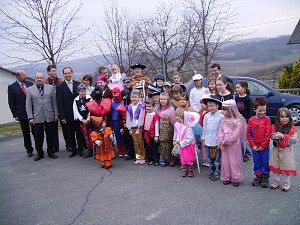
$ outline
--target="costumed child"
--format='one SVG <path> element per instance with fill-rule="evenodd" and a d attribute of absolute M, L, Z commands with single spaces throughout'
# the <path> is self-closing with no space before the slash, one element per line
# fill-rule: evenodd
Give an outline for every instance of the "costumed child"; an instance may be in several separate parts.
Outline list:
<path fill-rule="evenodd" d="M 142 103 L 140 103 L 140 95 L 139 91 L 133 90 L 131 93 L 131 104 L 126 106 L 126 127 L 128 128 L 129 132 L 133 139 L 136 159 L 134 163 L 135 165 L 139 164 L 141 165 L 145 163 L 145 151 L 143 137 L 143 131 L 142 133 L 144 123 L 145 109 L 145 105 Z"/>
<path fill-rule="evenodd" d="M 220 177 L 221 162 L 220 161 L 221 156 L 221 152 L 218 146 L 218 133 L 221 119 L 224 115 L 217 109 L 222 106 L 222 102 L 213 96 L 206 98 L 202 98 L 203 103 L 208 106 L 207 107 L 210 112 L 206 114 L 204 118 L 202 136 L 201 135 L 202 142 L 205 146 L 207 154 L 206 153 L 207 159 L 210 165 L 209 168 L 209 178 L 213 181 L 217 181 Z"/>
<path fill-rule="evenodd" d="M 210 96 L 209 94 L 205 94 L 202 97 L 201 101 L 200 99 L 201 109 L 199 112 L 200 117 L 199 122 L 199 123 L 202 128 L 202 130 L 201 134 L 202 136 L 203 128 L 204 116 L 209 112 L 207 106 L 203 103 L 202 99 L 205 98 L 209 98 Z M 201 141 L 201 149 L 203 160 L 202 166 L 209 167 L 210 165 L 207 159 L 207 155 L 206 148 L 203 141 L 202 143 Z"/>
<path fill-rule="evenodd" d="M 171 101 L 168 94 L 163 92 L 163 93 L 160 94 L 159 99 L 159 105 L 157 111 L 157 112 L 161 119 L 160 120 L 160 124 L 162 124 L 162 117 L 165 113 L 166 114 L 170 115 L 171 123 L 174 124 L 175 120 L 175 111 L 171 104 Z"/>
<path fill-rule="evenodd" d="M 155 113 L 154 108 L 154 101 L 150 98 L 149 98 L 145 101 L 146 107 L 146 112 L 145 117 L 144 128 L 143 130 L 145 142 L 146 158 L 148 162 L 148 165 L 152 165 L 157 166 L 159 165 L 159 156 L 158 152 L 159 144 L 159 121 L 160 119 L 157 113 Z"/>
<path fill-rule="evenodd" d="M 107 81 L 109 82 L 108 87 L 112 90 L 116 87 L 117 87 L 122 91 L 124 89 L 122 83 L 123 80 L 126 75 L 120 73 L 120 68 L 115 64 L 111 65 L 109 65 L 109 68 L 111 72 L 111 76 Z"/>
<path fill-rule="evenodd" d="M 248 83 L 245 81 L 238 81 L 236 85 L 236 90 L 237 94 L 235 97 L 236 104 L 238 108 L 239 111 L 246 120 L 247 123 L 250 118 L 251 118 L 252 108 L 252 101 L 249 95 L 250 95 L 250 91 L 248 87 Z M 248 161 L 251 159 L 251 151 L 248 143 L 246 139 L 245 141 L 242 145 L 243 161 L 247 162 Z"/>
<path fill-rule="evenodd" d="M 86 103 L 90 101 L 91 100 L 91 96 L 86 94 L 86 86 L 83 84 L 79 84 L 77 88 L 79 95 L 74 99 L 73 106 L 74 119 L 76 122 L 76 126 L 79 126 L 82 132 L 83 137 L 77 137 L 78 142 L 78 146 L 82 146 L 80 147 L 83 148 L 82 138 L 84 140 L 87 146 L 88 150 L 84 155 L 82 151 L 79 151 L 79 155 L 82 156 L 83 154 L 83 158 L 87 158 L 92 156 L 93 143 L 91 140 L 90 135 L 91 131 L 90 128 L 90 124 L 89 111 L 86 105 Z"/>
<path fill-rule="evenodd" d="M 94 99 L 86 103 L 86 105 L 90 112 L 90 118 L 93 124 L 92 128 L 94 132 L 91 132 L 91 138 L 95 146 L 95 158 L 101 161 L 102 167 L 108 169 L 112 166 L 112 159 L 116 156 L 113 147 L 112 140 L 113 138 L 111 124 L 111 98 L 103 98 L 103 91 L 100 86 L 96 86 L 92 94 L 92 98 Z"/>
<path fill-rule="evenodd" d="M 200 100 L 202 99 L 203 94 L 208 93 L 206 94 L 210 93 L 208 89 L 202 86 L 202 80 L 203 78 L 201 74 L 197 74 L 192 77 L 192 78 L 194 82 L 195 86 L 191 91 L 190 94 L 189 98 L 191 106 L 194 110 L 194 111 L 199 112 L 199 111 L 201 108 Z"/>
<path fill-rule="evenodd" d="M 111 106 L 112 114 L 112 118 L 113 130 L 116 137 L 119 158 L 125 157 L 129 156 L 125 146 L 122 135 L 124 132 L 123 127 L 124 129 L 126 118 L 126 112 L 124 103 L 121 98 L 121 93 L 120 88 L 116 87 L 112 90 L 113 97 L 113 101 Z"/>
<path fill-rule="evenodd" d="M 180 115 L 175 119 L 179 121 L 177 122 L 176 122 L 174 126 L 178 132 L 174 133 L 174 135 L 173 139 L 179 143 L 180 147 L 180 159 L 182 166 L 182 177 L 193 177 L 194 175 L 193 170 L 194 166 L 193 164 L 195 160 L 196 152 L 196 143 L 194 133 L 191 127 L 195 126 L 199 122 L 199 118 L 200 118 L 199 114 L 195 112 L 184 111 L 180 113 Z"/>
<path fill-rule="evenodd" d="M 251 117 L 248 122 L 247 131 L 247 139 L 252 150 L 255 177 L 252 183 L 253 186 L 260 186 L 266 189 L 269 185 L 269 157 L 270 151 L 269 144 L 272 131 L 271 124 L 271 120 L 265 115 L 267 106 L 267 102 L 264 97 L 260 97 L 255 99 L 253 106 L 255 114 L 255 116 Z"/>
<path fill-rule="evenodd" d="M 162 74 L 158 74 L 154 77 L 154 81 L 155 85 L 160 91 L 161 93 L 163 90 L 164 80 L 164 76 Z"/>
<path fill-rule="evenodd" d="M 93 121 L 94 126 L 94 130 L 91 134 L 91 139 L 95 144 L 95 156 L 96 160 L 100 160 L 101 162 L 101 167 L 107 169 L 111 168 L 112 166 L 112 159 L 115 158 L 115 154 L 113 146 L 113 138 L 114 140 L 113 133 L 111 127 L 106 127 L 106 123 L 103 119 L 103 117 L 91 116 L 90 116 L 92 123 Z"/>
<path fill-rule="evenodd" d="M 241 142 L 243 142 L 246 137 L 246 122 L 242 115 L 239 112 L 237 108 L 236 103 L 232 98 L 231 100 L 227 100 L 222 103 L 222 108 L 224 117 L 221 119 L 218 137 L 219 146 L 221 151 L 221 175 L 220 177 L 224 185 L 227 185 L 231 183 L 236 187 L 245 179 L 242 173 L 242 159 Z"/>
<path fill-rule="evenodd" d="M 163 88 L 163 92 L 164 92 L 168 93 L 171 98 L 171 83 L 169 82 L 164 82 Z"/>
<path fill-rule="evenodd" d="M 275 178 L 271 185 L 270 189 L 275 189 L 279 187 L 280 183 L 280 177 L 284 175 L 284 182 L 282 187 L 282 191 L 289 191 L 290 187 L 291 187 L 290 182 L 290 176 L 296 176 L 297 174 L 295 163 L 294 152 L 293 146 L 297 141 L 297 128 L 293 125 L 293 121 L 290 110 L 286 108 L 280 108 L 277 114 L 276 118 L 275 123 L 272 127 L 272 133 L 271 138 L 273 141 L 273 146 L 270 155 L 269 169 L 275 174 Z"/>
<path fill-rule="evenodd" d="M 171 121 L 171 118 L 169 114 L 163 114 L 161 118 L 160 129 L 159 134 L 159 138 L 160 144 L 159 142 L 160 165 L 163 167 L 167 166 L 168 162 L 172 168 L 175 165 L 174 158 L 171 154 L 173 147 L 173 143 L 174 127 Z"/>
<path fill-rule="evenodd" d="M 125 125 L 122 131 L 121 131 L 124 143 L 128 152 L 128 154 L 129 155 L 125 156 L 125 160 L 130 160 L 135 158 L 135 154 L 133 141 L 132 137 L 129 133 L 129 130 L 128 130 Z M 131 84 L 132 82 L 130 77 L 125 77 L 123 81 L 124 89 L 125 90 L 121 91 L 122 97 L 125 107 L 130 104 L 131 93 L 133 89 Z"/>

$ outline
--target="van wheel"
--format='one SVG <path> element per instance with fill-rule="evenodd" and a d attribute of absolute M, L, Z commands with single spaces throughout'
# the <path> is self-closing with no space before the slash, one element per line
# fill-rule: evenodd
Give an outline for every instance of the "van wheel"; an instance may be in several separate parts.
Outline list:
<path fill-rule="evenodd" d="M 294 104 L 295 105 L 291 105 L 286 108 L 290 109 L 292 118 L 293 118 L 295 125 L 299 126 L 300 124 L 300 105 Z"/>

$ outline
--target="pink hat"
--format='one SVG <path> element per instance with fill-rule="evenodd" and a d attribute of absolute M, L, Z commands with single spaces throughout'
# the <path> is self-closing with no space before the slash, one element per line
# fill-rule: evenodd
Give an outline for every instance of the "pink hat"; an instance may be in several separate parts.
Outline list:
<path fill-rule="evenodd" d="M 107 82 L 107 78 L 104 76 L 98 76 L 97 81 L 102 81 Z"/>

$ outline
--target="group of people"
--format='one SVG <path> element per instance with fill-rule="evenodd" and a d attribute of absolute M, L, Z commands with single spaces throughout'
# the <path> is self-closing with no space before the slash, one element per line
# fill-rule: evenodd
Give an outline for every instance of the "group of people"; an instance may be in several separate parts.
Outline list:
<path fill-rule="evenodd" d="M 285 108 L 280 108 L 274 126 L 266 115 L 267 101 L 263 98 L 258 98 L 252 103 L 247 82 L 239 81 L 235 86 L 236 95 L 234 95 L 232 80 L 220 74 L 221 68 L 219 64 L 212 64 L 211 69 L 212 75 L 208 77 L 207 88 L 202 85 L 202 74 L 197 74 L 192 77 L 195 86 L 188 95 L 185 85 L 181 83 L 181 76 L 179 72 L 175 71 L 172 78 L 173 82 L 166 82 L 161 73 L 154 76 L 153 82 L 142 73 L 146 66 L 139 64 L 130 66 L 134 73 L 131 77 L 121 74 L 118 65 L 109 65 L 110 77 L 107 68 L 100 66 L 96 86 L 92 87 L 92 76 L 87 74 L 82 79 L 82 83 L 72 79 L 73 72 L 71 68 L 67 67 L 63 69 L 64 80 L 57 77 L 56 67 L 48 66 L 47 70 L 49 76 L 46 80 L 42 73 L 36 73 L 35 78 L 36 85 L 26 81 L 26 73 L 22 69 L 16 72 L 17 81 L 8 87 L 9 106 L 15 119 L 19 121 L 23 132 L 24 142 L 28 157 L 33 156 L 33 149 L 30 137 L 30 125 L 33 132 L 37 154 L 34 160 L 38 161 L 44 157 L 43 144 L 45 130 L 46 136 L 48 157 L 55 159 L 58 148 L 58 120 L 61 123 L 67 150 L 71 151 L 70 158 L 79 155 L 85 158 L 93 156 L 100 161 L 103 168 L 108 169 L 112 166 L 112 161 L 116 156 L 128 160 L 134 159 L 134 164 L 139 165 L 145 164 L 164 167 L 168 165 L 173 167 L 178 161 L 181 165 L 182 177 L 194 177 L 194 165 L 197 164 L 199 172 L 198 152 L 202 152 L 202 164 L 209 167 L 209 178 L 213 181 L 222 180 L 224 185 L 232 184 L 237 187 L 243 181 L 242 162 L 253 158 L 255 178 L 251 185 L 265 187 L 269 187 L 269 174 L 271 170 L 276 176 L 270 187 L 274 189 L 279 188 L 281 175 L 285 177 L 282 189 L 287 192 L 290 188 L 290 177 L 297 174 L 292 146 L 297 142 L 297 130 L 294 126 L 290 111 Z M 270 138 L 273 146 L 271 152 L 269 146 Z M 255 115 L 250 116 L 253 108 Z"/>

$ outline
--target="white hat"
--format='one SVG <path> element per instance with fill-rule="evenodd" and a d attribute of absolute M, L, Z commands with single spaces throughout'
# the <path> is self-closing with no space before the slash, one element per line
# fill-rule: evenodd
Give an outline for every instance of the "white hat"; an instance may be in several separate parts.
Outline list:
<path fill-rule="evenodd" d="M 199 113 L 196 112 L 184 111 L 184 124 L 190 127 L 194 127 L 199 121 L 200 120 L 200 116 Z"/>
<path fill-rule="evenodd" d="M 192 77 L 193 81 L 198 80 L 202 80 L 203 78 L 204 77 L 200 74 L 197 74 Z"/>
<path fill-rule="evenodd" d="M 231 107 L 229 106 L 234 107 L 236 107 L 236 101 L 232 99 L 228 99 L 230 100 L 227 100 L 223 102 L 222 101 L 222 106 L 227 107 Z"/>

